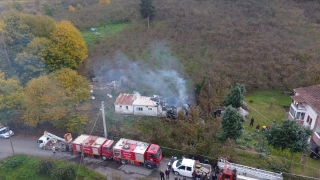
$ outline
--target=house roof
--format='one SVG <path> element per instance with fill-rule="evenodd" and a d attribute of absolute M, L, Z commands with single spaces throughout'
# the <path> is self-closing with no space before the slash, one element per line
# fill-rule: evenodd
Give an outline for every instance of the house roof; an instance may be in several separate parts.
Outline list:
<path fill-rule="evenodd" d="M 152 100 L 151 101 L 151 97 L 137 95 L 133 94 L 129 94 L 121 93 L 117 98 L 114 104 L 117 105 L 133 105 L 150 106 L 158 106 L 157 102 L 156 102 Z"/>
<path fill-rule="evenodd" d="M 300 103 L 305 102 L 309 104 L 319 115 L 320 113 L 320 84 L 316 85 L 305 87 L 298 88 L 294 89 L 296 95 L 291 97 L 296 101 Z"/>
<path fill-rule="evenodd" d="M 133 94 L 131 94 L 121 93 L 117 98 L 114 104 L 117 105 L 132 105 L 134 101 L 136 98 L 137 97 Z"/>

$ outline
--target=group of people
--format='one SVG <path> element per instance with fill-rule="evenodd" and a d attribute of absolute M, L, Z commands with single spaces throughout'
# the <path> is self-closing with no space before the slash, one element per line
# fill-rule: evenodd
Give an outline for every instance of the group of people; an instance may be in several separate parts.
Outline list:
<path fill-rule="evenodd" d="M 262 132 L 264 132 L 270 129 L 270 127 L 266 125 L 263 125 L 262 128 Z M 254 122 L 254 118 L 252 117 L 250 121 L 250 126 L 253 126 Z M 260 124 L 257 124 L 256 129 L 257 132 L 260 132 Z M 273 125 L 276 125 L 276 121 L 274 118 Z"/>
<path fill-rule="evenodd" d="M 207 180 L 208 178 L 207 174 L 203 173 L 201 173 L 197 170 L 195 170 L 192 174 L 193 179 L 196 180 Z"/>
<path fill-rule="evenodd" d="M 170 170 L 168 167 L 165 171 L 161 170 L 160 172 L 160 176 L 161 180 L 165 180 L 166 179 L 164 178 L 169 179 L 170 171 Z M 175 180 L 186 180 L 186 177 L 181 178 L 183 179 L 177 177 L 176 175 L 174 179 Z"/>

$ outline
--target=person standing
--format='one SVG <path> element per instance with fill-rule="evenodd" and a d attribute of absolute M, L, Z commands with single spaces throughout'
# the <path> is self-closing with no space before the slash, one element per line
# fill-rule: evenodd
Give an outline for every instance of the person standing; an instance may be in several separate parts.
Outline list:
<path fill-rule="evenodd" d="M 161 169 L 160 174 L 160 176 L 161 180 L 165 180 L 164 175 L 164 173 Z"/>
<path fill-rule="evenodd" d="M 57 154 L 56 153 L 56 150 L 54 145 L 52 148 L 53 155 Z"/>
<path fill-rule="evenodd" d="M 169 177 L 170 171 L 168 167 L 165 171 L 166 178 L 169 179 Z"/>
<path fill-rule="evenodd" d="M 254 120 L 254 118 L 252 117 L 250 122 L 250 126 L 253 126 Z"/>
<path fill-rule="evenodd" d="M 257 132 L 259 132 L 260 127 L 259 123 L 256 127 Z"/>

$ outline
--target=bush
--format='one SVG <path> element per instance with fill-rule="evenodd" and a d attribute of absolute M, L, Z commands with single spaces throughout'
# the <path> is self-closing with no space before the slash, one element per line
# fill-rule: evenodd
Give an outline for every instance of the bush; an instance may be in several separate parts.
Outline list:
<path fill-rule="evenodd" d="M 21 164 L 23 164 L 23 163 L 27 158 L 27 156 L 23 155 L 13 155 L 15 156 L 11 156 L 1 162 L 0 167 L 3 171 L 13 170 L 13 169 L 17 167 Z"/>
<path fill-rule="evenodd" d="M 75 179 L 76 175 L 76 169 L 74 165 L 75 164 L 67 164 L 67 165 L 56 168 L 52 170 L 51 174 L 51 178 L 54 180 L 66 180 Z"/>
<path fill-rule="evenodd" d="M 13 2 L 12 4 L 12 8 L 16 9 L 18 11 L 24 11 L 24 6 L 19 2 Z"/>
<path fill-rule="evenodd" d="M 46 159 L 41 159 L 38 164 L 38 169 L 40 174 L 50 174 L 51 172 L 55 167 L 56 166 L 53 160 L 48 158 L 44 158 Z"/>

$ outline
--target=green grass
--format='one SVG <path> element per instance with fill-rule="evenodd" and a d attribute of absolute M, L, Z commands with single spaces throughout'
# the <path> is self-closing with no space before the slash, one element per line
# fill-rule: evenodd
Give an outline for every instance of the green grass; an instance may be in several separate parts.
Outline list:
<path fill-rule="evenodd" d="M 245 123 L 245 128 L 247 132 L 255 132 L 255 128 L 257 124 L 260 124 L 260 129 L 263 125 L 267 125 L 270 126 L 275 118 L 277 123 L 281 123 L 281 120 L 286 118 L 286 112 L 284 108 L 284 106 L 290 106 L 291 102 L 291 100 L 290 96 L 283 95 L 281 91 L 273 90 L 258 90 L 256 91 L 251 93 L 245 98 L 245 102 L 246 102 L 250 109 L 250 115 L 246 122 Z M 254 117 L 255 121 L 254 120 L 254 125 L 253 127 L 249 126 L 251 117 Z"/>
<path fill-rule="evenodd" d="M 245 99 L 250 108 L 250 116 L 245 123 L 245 134 L 241 138 L 241 142 L 238 146 L 245 146 L 246 143 L 255 144 L 258 140 L 258 135 L 263 136 L 260 128 L 260 133 L 255 131 L 255 127 L 257 124 L 264 125 L 272 125 L 273 119 L 277 119 L 277 124 L 281 124 L 281 120 L 286 118 L 286 114 L 284 106 L 290 106 L 291 102 L 290 96 L 283 95 L 281 91 L 271 90 L 258 90 L 247 95 Z M 283 167 L 284 163 L 282 154 L 279 150 L 269 147 L 269 152 L 270 156 L 265 157 L 261 157 L 256 153 L 251 153 L 243 151 L 237 152 L 238 156 L 238 163 L 250 166 L 255 167 L 259 166 L 260 168 L 272 170 L 272 167 L 276 164 Z M 320 178 L 320 162 L 310 158 L 307 152 L 305 159 L 304 167 L 300 164 L 300 160 L 301 154 L 295 154 L 292 169 L 292 173 L 297 174 L 301 174 L 307 176 Z M 284 155 L 287 160 L 288 165 L 290 158 L 290 154 L 287 150 Z M 253 127 L 249 126 L 251 117 L 255 119 Z M 252 148 L 246 148 L 252 151 L 255 151 L 252 145 Z M 287 177 L 284 175 L 285 179 L 291 179 L 294 177 Z"/>
<path fill-rule="evenodd" d="M 90 31 L 90 29 L 89 29 L 85 31 L 81 31 L 83 39 L 84 39 L 86 43 L 92 42 L 97 40 L 100 39 L 104 38 L 110 35 L 112 35 L 124 29 L 125 27 L 126 26 L 130 24 L 130 22 L 123 22 L 119 23 L 108 23 L 104 25 L 97 27 L 91 27 L 93 28 L 97 28 L 97 30 L 95 31 Z"/>
<path fill-rule="evenodd" d="M 41 159 L 40 157 L 36 157 L 24 155 L 15 155 L 1 161 L 0 162 L 0 179 L 13 180 L 19 179 L 20 180 L 48 180 L 53 179 L 48 175 L 42 175 L 38 173 L 38 164 Z M 78 179 L 84 180 L 85 179 L 99 180 L 106 179 L 106 177 L 98 173 L 83 166 L 80 166 L 78 177 Z M 58 167 L 66 164 L 67 162 L 59 160 L 54 160 L 56 165 L 58 166 Z M 72 163 L 76 166 L 76 170 L 78 170 L 78 165 L 74 163 Z"/>

